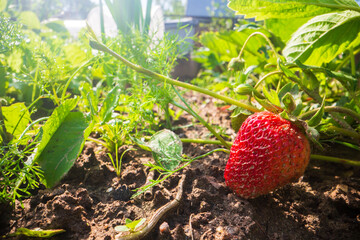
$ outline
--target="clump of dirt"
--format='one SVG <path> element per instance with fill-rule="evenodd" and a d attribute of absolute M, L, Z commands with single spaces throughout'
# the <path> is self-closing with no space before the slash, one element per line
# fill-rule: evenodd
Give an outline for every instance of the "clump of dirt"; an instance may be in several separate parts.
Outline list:
<path fill-rule="evenodd" d="M 131 199 L 134 190 L 146 183 L 149 169 L 143 164 L 152 160 L 150 153 L 140 150 L 127 152 L 124 156 L 122 167 L 121 178 L 117 177 L 108 157 L 102 148 L 94 143 L 87 143 L 81 155 L 67 176 L 54 189 L 41 189 L 33 196 L 23 201 L 24 209 L 19 205 L 13 210 L 1 205 L 0 210 L 1 214 L 0 231 L 2 235 L 14 232 L 18 227 L 50 229 L 66 229 L 64 233 L 51 239 L 113 239 L 116 234 L 114 227 L 125 223 L 125 219 L 149 218 L 158 209 L 173 199 L 177 192 L 177 184 L 182 175 L 187 176 L 179 206 L 165 215 L 145 239 L 297 239 L 357 239 L 360 235 L 360 169 L 341 165 L 316 161 L 311 161 L 303 177 L 293 183 L 257 199 L 247 200 L 238 197 L 225 186 L 223 175 L 228 155 L 220 152 L 194 162 L 189 167 L 169 178 L 160 185 L 155 187 L 146 195 Z M 216 109 L 211 101 L 203 102 L 204 116 L 211 122 L 220 122 L 229 136 L 234 137 L 235 133 L 230 130 L 229 112 Z M 190 128 L 176 130 L 183 137 L 207 137 L 208 131 L 194 122 Z M 211 145 L 184 144 L 184 152 L 190 156 L 198 156 L 216 148 Z M 185 125 L 192 121 L 189 117 L 178 121 Z M 350 153 L 353 159 L 360 158 L 359 153 Z"/>

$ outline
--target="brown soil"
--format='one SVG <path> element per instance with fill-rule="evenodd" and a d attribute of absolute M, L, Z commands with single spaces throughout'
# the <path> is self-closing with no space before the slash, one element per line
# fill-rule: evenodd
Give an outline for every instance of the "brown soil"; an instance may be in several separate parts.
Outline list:
<path fill-rule="evenodd" d="M 19 205 L 13 210 L 1 205 L 0 212 L 0 235 L 11 233 L 20 227 L 50 229 L 65 229 L 66 232 L 51 239 L 113 239 L 116 234 L 114 227 L 125 223 L 125 218 L 135 219 L 149 218 L 155 211 L 175 197 L 177 190 L 177 185 L 181 175 L 186 174 L 184 190 L 179 206 L 162 217 L 146 239 L 304 239 L 360 239 L 360 169 L 332 163 L 311 161 L 304 176 L 297 181 L 271 193 L 253 200 L 245 200 L 233 194 L 224 184 L 223 173 L 228 156 L 224 153 L 216 153 L 201 160 L 197 160 L 187 168 L 152 189 L 152 197 L 145 199 L 143 195 L 131 200 L 132 190 L 145 185 L 149 169 L 142 164 L 152 160 L 150 153 L 141 150 L 127 152 L 123 161 L 121 179 L 117 178 L 109 159 L 101 147 L 93 143 L 87 143 L 79 159 L 61 183 L 52 189 L 41 189 L 32 197 L 23 201 L 24 209 Z M 199 101 L 200 112 L 205 111 L 204 117 L 214 124 L 220 123 L 232 140 L 236 134 L 230 129 L 229 112 L 215 107 L 211 100 L 199 98 L 193 99 L 189 101 Z M 184 125 L 194 122 L 191 127 L 179 129 L 175 131 L 180 137 L 197 138 L 207 138 L 208 131 L 186 116 L 175 124 Z M 189 156 L 197 156 L 217 147 L 209 145 L 184 144 L 184 152 Z M 346 148 L 341 155 L 349 155 L 353 159 L 360 159 L 359 153 L 350 153 Z M 127 147 L 123 146 L 121 152 Z"/>

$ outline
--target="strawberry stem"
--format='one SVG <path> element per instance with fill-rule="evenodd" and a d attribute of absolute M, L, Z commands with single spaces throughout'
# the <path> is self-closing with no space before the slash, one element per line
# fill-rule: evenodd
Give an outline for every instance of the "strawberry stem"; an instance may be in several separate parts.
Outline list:
<path fill-rule="evenodd" d="M 274 53 L 277 57 L 279 60 L 279 56 L 274 46 L 270 40 L 264 33 L 259 32 L 255 32 L 251 34 L 250 34 L 244 43 L 242 47 L 238 56 L 239 59 L 241 59 L 241 58 L 246 46 L 251 38 L 257 35 L 259 35 L 263 37 L 268 43 L 270 47 Z"/>
<path fill-rule="evenodd" d="M 180 139 L 182 143 L 190 143 L 205 144 L 218 145 L 225 146 L 223 142 L 219 140 L 201 139 L 182 138 L 181 138 Z M 149 136 L 145 136 L 144 138 L 145 140 L 149 140 L 152 138 Z M 226 142 L 231 148 L 232 142 L 228 141 L 227 141 Z M 224 149 L 224 152 L 230 153 L 228 149 Z M 225 151 L 226 150 L 228 151 Z"/>
<path fill-rule="evenodd" d="M 125 64 L 127 66 L 139 73 L 141 73 L 159 81 L 181 87 L 198 92 L 202 93 L 223 101 L 230 104 L 243 108 L 252 112 L 258 112 L 262 111 L 254 107 L 246 104 L 229 97 L 221 95 L 203 88 L 187 83 L 179 81 L 163 75 L 154 72 L 148 69 L 144 68 L 129 61 L 125 58 L 113 51 L 103 44 L 94 40 L 90 40 L 90 45 L 91 47 L 100 51 L 108 53 Z"/>
<path fill-rule="evenodd" d="M 330 126 L 325 130 L 330 131 L 341 134 L 341 135 L 350 137 L 354 139 L 360 140 L 360 134 L 356 133 L 358 132 L 347 130 L 348 129 L 341 128 L 334 126 Z"/>
<path fill-rule="evenodd" d="M 360 114 L 359 114 L 352 110 L 347 108 L 336 106 L 325 106 L 324 109 L 325 112 L 337 112 L 346 114 L 351 117 L 355 119 L 356 121 L 360 122 Z M 299 116 L 299 118 L 304 120 L 309 118 L 315 114 L 320 108 L 316 108 L 318 109 L 315 109 L 308 111 L 305 113 Z"/>
<path fill-rule="evenodd" d="M 283 75 L 283 72 L 278 70 L 276 71 L 271 72 L 260 78 L 260 79 L 256 84 L 254 87 L 255 90 L 266 78 L 267 78 L 273 75 L 277 75 L 278 74 Z"/>
<path fill-rule="evenodd" d="M 218 139 L 220 143 L 228 149 L 232 148 L 231 147 L 231 144 L 228 144 L 213 128 L 204 120 L 196 113 L 189 108 L 189 106 L 185 107 L 178 103 L 174 101 L 173 100 L 172 104 L 177 107 L 187 112 L 200 121 L 214 136 Z"/>
<path fill-rule="evenodd" d="M 323 155 L 311 154 L 311 159 L 314 160 L 318 160 L 343 164 L 354 166 L 360 166 L 360 161 L 353 160 L 341 158 L 327 156 Z M 217 140 L 211 140 L 195 139 L 181 138 L 181 141 L 184 143 L 193 143 L 206 144 L 223 145 L 222 142 L 221 142 Z M 230 142 L 226 142 L 230 145 L 232 145 L 232 143 Z"/>
<path fill-rule="evenodd" d="M 319 160 L 331 162 L 343 164 L 354 166 L 360 166 L 360 161 L 351 160 L 342 158 L 333 157 L 321 155 L 311 154 L 311 159 L 315 160 Z"/>
<path fill-rule="evenodd" d="M 225 145 L 219 140 L 213 140 L 197 139 L 181 138 L 181 141 L 184 143 L 191 143 L 206 144 L 221 145 Z M 225 142 L 230 146 L 232 145 L 232 142 L 228 141 Z"/>

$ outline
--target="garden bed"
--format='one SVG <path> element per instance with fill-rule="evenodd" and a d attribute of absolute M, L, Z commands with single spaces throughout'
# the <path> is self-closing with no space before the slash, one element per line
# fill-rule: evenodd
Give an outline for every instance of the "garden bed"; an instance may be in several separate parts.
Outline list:
<path fill-rule="evenodd" d="M 66 232 L 52 238 L 55 239 L 113 239 L 116 234 L 114 227 L 125 223 L 125 217 L 130 219 L 149 218 L 159 208 L 173 200 L 178 190 L 177 186 L 182 175 L 186 175 L 182 197 L 178 206 L 163 217 L 145 239 L 357 239 L 360 235 L 360 169 L 339 164 L 316 161 L 311 161 L 303 177 L 291 184 L 270 194 L 251 200 L 246 200 L 237 196 L 225 186 L 223 175 L 228 156 L 225 152 L 216 153 L 194 162 L 190 166 L 170 177 L 160 185 L 153 188 L 146 198 L 142 195 L 134 199 L 130 198 L 133 190 L 145 184 L 150 170 L 142 164 L 152 160 L 151 153 L 141 150 L 127 152 L 124 156 L 122 167 L 121 178 L 117 178 L 111 163 L 103 148 L 91 142 L 87 142 L 81 155 L 67 175 L 57 186 L 51 189 L 42 188 L 30 198 L 23 201 L 24 209 L 18 203 L 14 211 L 10 207 L 1 206 L 1 235 L 13 232 L 20 227 L 50 229 L 65 229 Z M 189 101 L 198 101 L 199 111 L 203 110 L 202 115 L 215 124 L 220 124 L 233 139 L 235 134 L 230 127 L 230 112 L 214 105 L 213 101 L 203 96 L 188 96 Z M 209 131 L 194 121 L 192 117 L 185 115 L 176 122 L 176 126 L 191 126 L 174 130 L 180 137 L 195 138 L 206 138 Z M 218 146 L 185 143 L 183 152 L 190 156 L 199 156 Z M 352 159 L 360 159 L 360 154 L 346 149 L 335 149 L 331 146 L 325 146 L 330 154 L 338 155 Z M 123 146 L 120 151 L 124 150 L 129 146 Z"/>

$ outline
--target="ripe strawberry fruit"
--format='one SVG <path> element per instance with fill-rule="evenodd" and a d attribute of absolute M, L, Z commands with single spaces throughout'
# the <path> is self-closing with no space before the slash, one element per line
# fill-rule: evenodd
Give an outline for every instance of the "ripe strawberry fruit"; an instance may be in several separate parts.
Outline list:
<path fill-rule="evenodd" d="M 224 175 L 227 186 L 232 189 L 235 193 L 244 198 L 254 198 L 260 195 L 266 194 L 295 180 L 302 176 L 309 161 L 310 157 L 310 146 L 309 142 L 303 133 L 292 123 L 271 112 L 264 111 L 256 113 L 248 117 L 243 123 L 231 148 L 229 159 L 227 163 Z"/>

